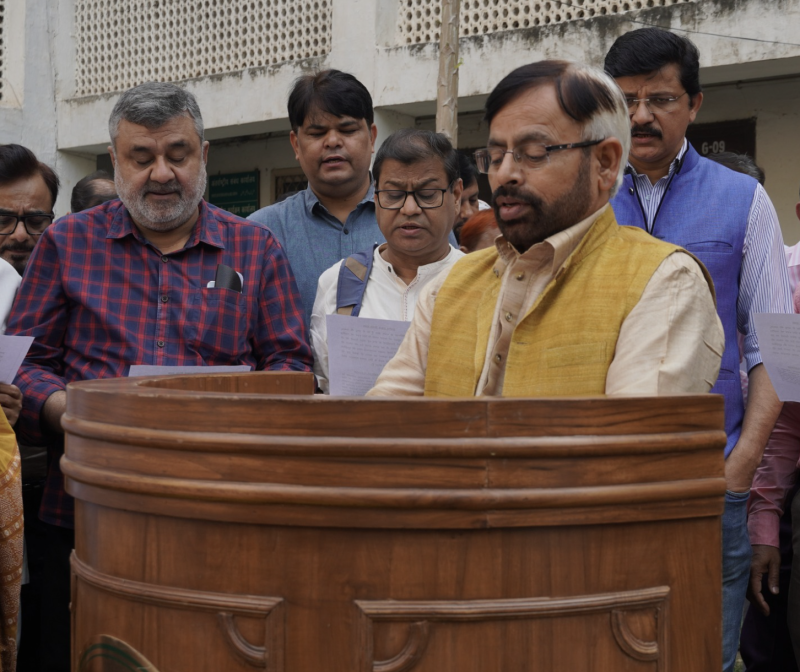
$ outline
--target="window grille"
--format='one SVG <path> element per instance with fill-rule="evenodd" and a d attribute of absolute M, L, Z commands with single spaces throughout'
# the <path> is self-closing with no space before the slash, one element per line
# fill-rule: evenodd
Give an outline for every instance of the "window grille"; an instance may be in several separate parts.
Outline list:
<path fill-rule="evenodd" d="M 83 96 L 119 91 L 147 81 L 177 81 L 238 71 L 288 61 L 316 57 L 330 52 L 332 0 L 75 0 L 76 58 L 76 95 Z"/>
<path fill-rule="evenodd" d="M 623 2 L 616 0 L 570 0 L 563 2 L 552 0 L 461 0 L 459 32 L 462 37 L 555 24 L 599 16 L 619 14 L 634 10 L 692 2 L 696 0 L 627 0 Z M 399 0 L 396 44 L 438 42 L 439 36 L 441 0 Z"/>

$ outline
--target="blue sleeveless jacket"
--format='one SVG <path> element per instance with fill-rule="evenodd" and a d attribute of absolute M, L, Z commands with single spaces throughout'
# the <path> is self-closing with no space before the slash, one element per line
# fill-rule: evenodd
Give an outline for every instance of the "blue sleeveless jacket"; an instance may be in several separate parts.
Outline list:
<path fill-rule="evenodd" d="M 725 427 L 728 438 L 724 456 L 731 452 L 740 435 L 744 411 L 739 372 L 739 353 L 737 339 L 737 307 L 743 248 L 749 214 L 757 183 L 753 178 L 735 172 L 700 156 L 690 145 L 665 194 L 651 232 L 655 237 L 681 246 L 701 260 L 708 270 L 714 282 L 718 312 L 725 331 L 725 346 L 719 377 L 711 392 L 723 395 L 725 400 Z M 643 213 L 630 175 L 626 175 L 622 186 L 611 202 L 619 224 L 647 229 Z"/>

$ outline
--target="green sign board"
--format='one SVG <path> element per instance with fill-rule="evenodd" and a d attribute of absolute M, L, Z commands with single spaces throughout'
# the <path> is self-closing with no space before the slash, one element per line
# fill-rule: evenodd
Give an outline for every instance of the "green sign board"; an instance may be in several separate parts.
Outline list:
<path fill-rule="evenodd" d="M 259 209 L 260 171 L 214 175 L 209 178 L 209 202 L 214 205 L 241 217 L 245 217 Z"/>

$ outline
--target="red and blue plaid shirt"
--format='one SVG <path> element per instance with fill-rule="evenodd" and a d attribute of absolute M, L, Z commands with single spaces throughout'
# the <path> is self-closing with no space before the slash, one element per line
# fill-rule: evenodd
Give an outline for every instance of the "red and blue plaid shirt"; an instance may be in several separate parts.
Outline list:
<path fill-rule="evenodd" d="M 183 250 L 164 255 L 143 237 L 120 201 L 115 200 L 84 212 L 66 216 L 47 229 L 34 249 L 8 322 L 7 333 L 34 336 L 34 342 L 15 381 L 25 396 L 17 428 L 22 442 L 34 445 L 50 444 L 50 467 L 39 517 L 47 523 L 72 527 L 74 502 L 65 492 L 59 461 L 64 443 L 40 426 L 41 409 L 49 396 L 74 381 L 125 376 L 131 365 L 249 365 L 256 369 L 310 371 L 312 363 L 299 296 L 289 263 L 270 230 L 201 201 L 199 220 Z M 214 279 L 218 263 L 228 265 L 243 276 L 242 292 L 206 286 Z"/>

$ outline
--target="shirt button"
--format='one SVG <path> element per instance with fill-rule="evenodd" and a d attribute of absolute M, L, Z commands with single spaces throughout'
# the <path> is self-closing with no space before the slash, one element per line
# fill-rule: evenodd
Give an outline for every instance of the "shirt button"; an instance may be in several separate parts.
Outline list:
<path fill-rule="evenodd" d="M 523 272 L 521 272 L 516 275 L 516 279 L 519 281 L 521 281 L 524 279 L 525 275 L 525 273 Z"/>
<path fill-rule="evenodd" d="M 346 227 L 345 229 L 344 227 L 343 232 L 345 235 L 349 234 L 349 231 Z"/>
<path fill-rule="evenodd" d="M 159 340 L 157 341 L 157 345 L 159 348 L 163 348 L 165 345 L 165 341 L 163 340 Z"/>
<path fill-rule="evenodd" d="M 500 363 L 502 360 L 502 355 L 500 354 L 496 354 L 494 358 L 497 363 Z"/>
<path fill-rule="evenodd" d="M 505 314 L 505 318 L 507 322 L 511 322 L 513 318 L 512 314 L 510 312 L 506 312 Z"/>
<path fill-rule="evenodd" d="M 163 263 L 168 263 L 169 259 L 167 256 L 163 256 L 162 255 L 161 260 Z"/>
<path fill-rule="evenodd" d="M 162 295 L 161 298 L 162 303 L 166 303 L 170 300 L 169 299 L 168 295 Z"/>

